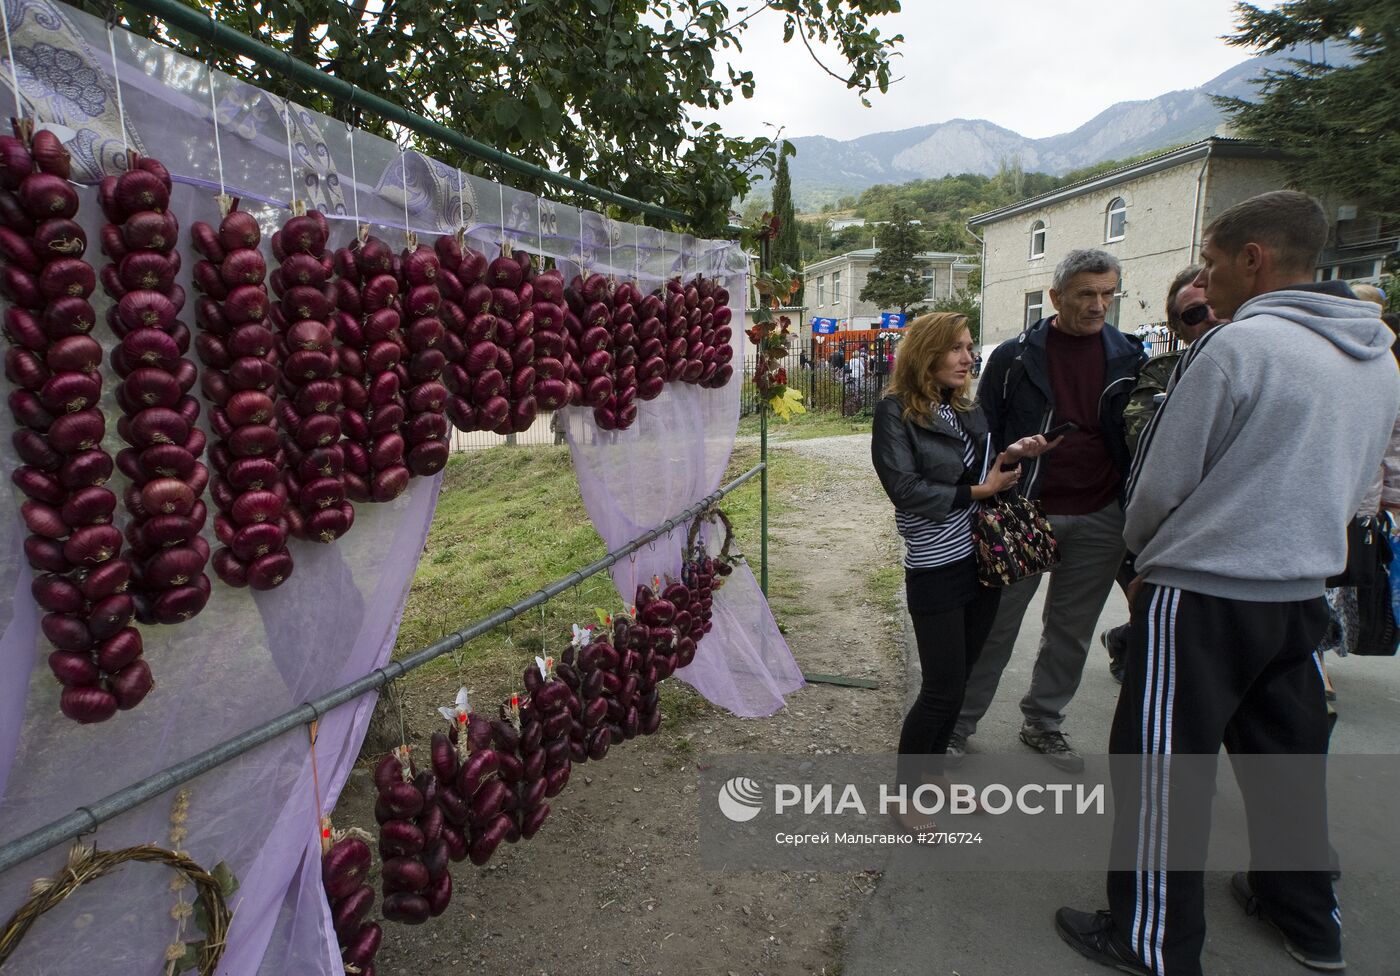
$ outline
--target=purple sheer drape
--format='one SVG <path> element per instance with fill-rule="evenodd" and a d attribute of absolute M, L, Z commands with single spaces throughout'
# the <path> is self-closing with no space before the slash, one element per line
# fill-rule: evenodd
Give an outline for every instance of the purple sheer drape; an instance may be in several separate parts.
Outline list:
<path fill-rule="evenodd" d="M 96 246 L 101 219 L 92 185 L 101 174 L 121 171 L 127 146 L 164 162 L 177 180 L 171 206 L 183 226 L 218 219 L 214 198 L 222 178 L 269 232 L 286 219 L 290 188 L 333 221 L 332 247 L 349 242 L 358 218 L 395 248 L 403 245 L 405 224 L 427 237 L 466 226 L 476 246 L 492 253 L 503 237 L 533 252 L 626 273 L 704 259 L 707 272 L 743 262 L 734 246 L 631 228 L 480 180 L 319 115 L 222 76 L 213 76 L 199 64 L 121 31 L 114 34 L 126 121 L 120 122 L 106 33 L 100 21 L 48 0 L 0 0 L 6 4 L 25 113 L 56 129 L 71 151 L 95 268 L 105 261 Z M 441 481 L 430 478 L 391 504 L 358 506 L 354 530 L 331 547 L 294 543 L 295 575 L 270 594 L 231 590 L 217 582 L 207 610 L 183 626 L 142 628 L 157 687 L 136 710 L 87 728 L 60 717 L 24 559 L 18 492 L 0 495 L 0 699 L 0 845 L 372 670 L 388 658 Z M 356 758 L 375 699 L 368 695 L 321 718 L 314 762 L 306 733 L 289 733 L 189 783 L 188 837 L 178 843 L 202 866 L 226 862 L 240 882 L 221 974 L 341 975 L 319 878 L 318 811 L 332 809 Z M 162 973 L 166 949 L 177 937 L 168 871 L 134 864 L 90 885 L 40 919 L 5 966 L 5 976 L 87 976 L 95 966 L 114 973 Z M 649 527 L 714 488 L 732 442 L 738 383 L 706 400 L 688 388 L 641 407 L 642 430 L 669 432 L 650 439 L 696 441 L 665 479 L 704 462 L 648 501 L 644 483 L 625 510 Z M 169 845 L 171 793 L 102 825 L 87 841 L 107 850 L 143 843 Z M 67 857 L 65 844 L 0 875 L 0 919 L 23 903 L 33 878 L 53 874 Z M 9 412 L 0 410 L 0 475 L 15 469 Z M 737 573 L 716 609 L 717 635 L 741 591 Z M 193 323 L 192 251 L 185 248 L 181 283 L 190 297 L 184 321 Z M 626 448 L 614 448 L 615 465 L 639 463 Z M 9 98 L 9 58 L 0 50 L 0 72 Z M 93 300 L 101 322 L 108 301 L 99 293 Z M 108 375 L 106 412 L 115 417 Z M 121 447 L 110 423 L 109 452 Z M 221 153 L 214 152 L 216 113 Z M 188 924 L 183 939 L 199 938 Z"/>
<path fill-rule="evenodd" d="M 689 507 L 719 487 L 733 448 L 738 421 L 740 384 L 737 377 L 718 391 L 670 383 L 656 400 L 642 404 L 637 423 L 627 431 L 601 432 L 586 408 L 567 410 L 565 427 L 584 503 L 592 522 L 609 548 L 620 545 Z M 715 595 L 713 629 L 700 643 L 693 663 L 676 674 L 710 700 L 742 717 L 770 715 L 783 706 L 784 696 L 804 686 L 801 673 L 750 570 L 740 565 Z M 632 603 L 638 583 L 679 573 L 687 528 L 682 527 L 613 569 L 613 578 L 624 603 Z M 743 271 L 726 263 L 733 255 L 709 251 L 667 267 L 687 280 L 697 273 L 720 279 L 738 308 L 746 289 Z M 743 329 L 734 328 L 735 362 L 743 362 Z M 644 292 L 661 284 L 642 275 Z M 716 550 L 720 542 L 707 531 L 705 537 Z"/>

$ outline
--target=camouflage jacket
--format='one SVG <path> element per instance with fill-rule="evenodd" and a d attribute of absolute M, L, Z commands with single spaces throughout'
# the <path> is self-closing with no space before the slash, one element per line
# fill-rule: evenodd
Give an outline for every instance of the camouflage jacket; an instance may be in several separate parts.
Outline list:
<path fill-rule="evenodd" d="M 1124 410 L 1125 433 L 1129 450 L 1135 454 L 1141 433 L 1158 409 L 1155 396 L 1166 391 L 1171 374 L 1184 350 L 1176 350 L 1153 356 L 1144 364 Z"/>

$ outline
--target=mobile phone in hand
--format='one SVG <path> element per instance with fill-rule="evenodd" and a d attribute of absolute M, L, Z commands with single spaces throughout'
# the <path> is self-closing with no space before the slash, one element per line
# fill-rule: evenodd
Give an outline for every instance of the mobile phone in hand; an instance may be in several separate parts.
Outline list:
<path fill-rule="evenodd" d="M 1044 436 L 1047 441 L 1053 441 L 1058 438 L 1078 430 L 1080 426 L 1071 420 L 1045 431 Z"/>

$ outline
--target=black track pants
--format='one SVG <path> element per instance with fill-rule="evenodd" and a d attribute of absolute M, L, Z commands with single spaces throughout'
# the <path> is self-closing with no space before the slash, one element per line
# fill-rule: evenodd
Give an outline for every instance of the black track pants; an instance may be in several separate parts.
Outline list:
<path fill-rule="evenodd" d="M 1233 600 L 1146 584 L 1133 605 L 1125 677 L 1110 736 L 1110 754 L 1163 757 L 1186 754 L 1215 755 L 1222 744 L 1233 754 L 1307 755 L 1320 757 L 1327 752 L 1328 728 L 1324 691 L 1313 652 L 1328 622 L 1325 601 L 1319 598 L 1289 603 L 1262 603 Z M 1114 851 L 1119 863 L 1136 863 L 1137 871 L 1110 871 L 1107 884 L 1110 907 L 1116 926 L 1140 957 L 1159 976 L 1199 976 L 1205 932 L 1201 870 L 1160 870 L 1174 840 L 1180 848 L 1209 835 L 1210 803 L 1187 800 L 1165 789 L 1161 758 L 1152 763 L 1114 763 Z M 1339 950 L 1340 924 L 1328 871 L 1253 871 L 1249 879 L 1267 914 L 1302 948 Z M 1253 851 L 1282 842 L 1298 850 L 1326 849 L 1326 803 L 1323 761 L 1298 763 L 1303 772 L 1291 792 L 1289 817 L 1278 817 L 1279 797 L 1250 787 L 1249 776 L 1240 776 Z"/>

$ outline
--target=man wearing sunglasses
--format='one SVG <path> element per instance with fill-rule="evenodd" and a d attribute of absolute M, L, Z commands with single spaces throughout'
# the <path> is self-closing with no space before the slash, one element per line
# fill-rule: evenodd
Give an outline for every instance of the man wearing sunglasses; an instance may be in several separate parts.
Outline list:
<path fill-rule="evenodd" d="M 1165 393 L 1183 352 L 1199 337 L 1222 323 L 1207 304 L 1204 290 L 1193 283 L 1201 270 L 1198 264 L 1179 271 L 1169 286 L 1166 301 L 1166 312 L 1171 333 L 1177 341 L 1172 348 L 1151 357 L 1143 367 L 1124 412 L 1125 431 L 1129 450 L 1135 453 L 1141 432 L 1158 409 L 1160 396 Z M 1108 651 L 1110 672 L 1116 681 L 1122 682 L 1124 653 L 1126 646 L 1129 624 L 1125 623 L 1100 634 L 1100 640 Z M 1124 592 L 1135 575 L 1130 555 L 1119 572 L 1118 581 Z"/>

